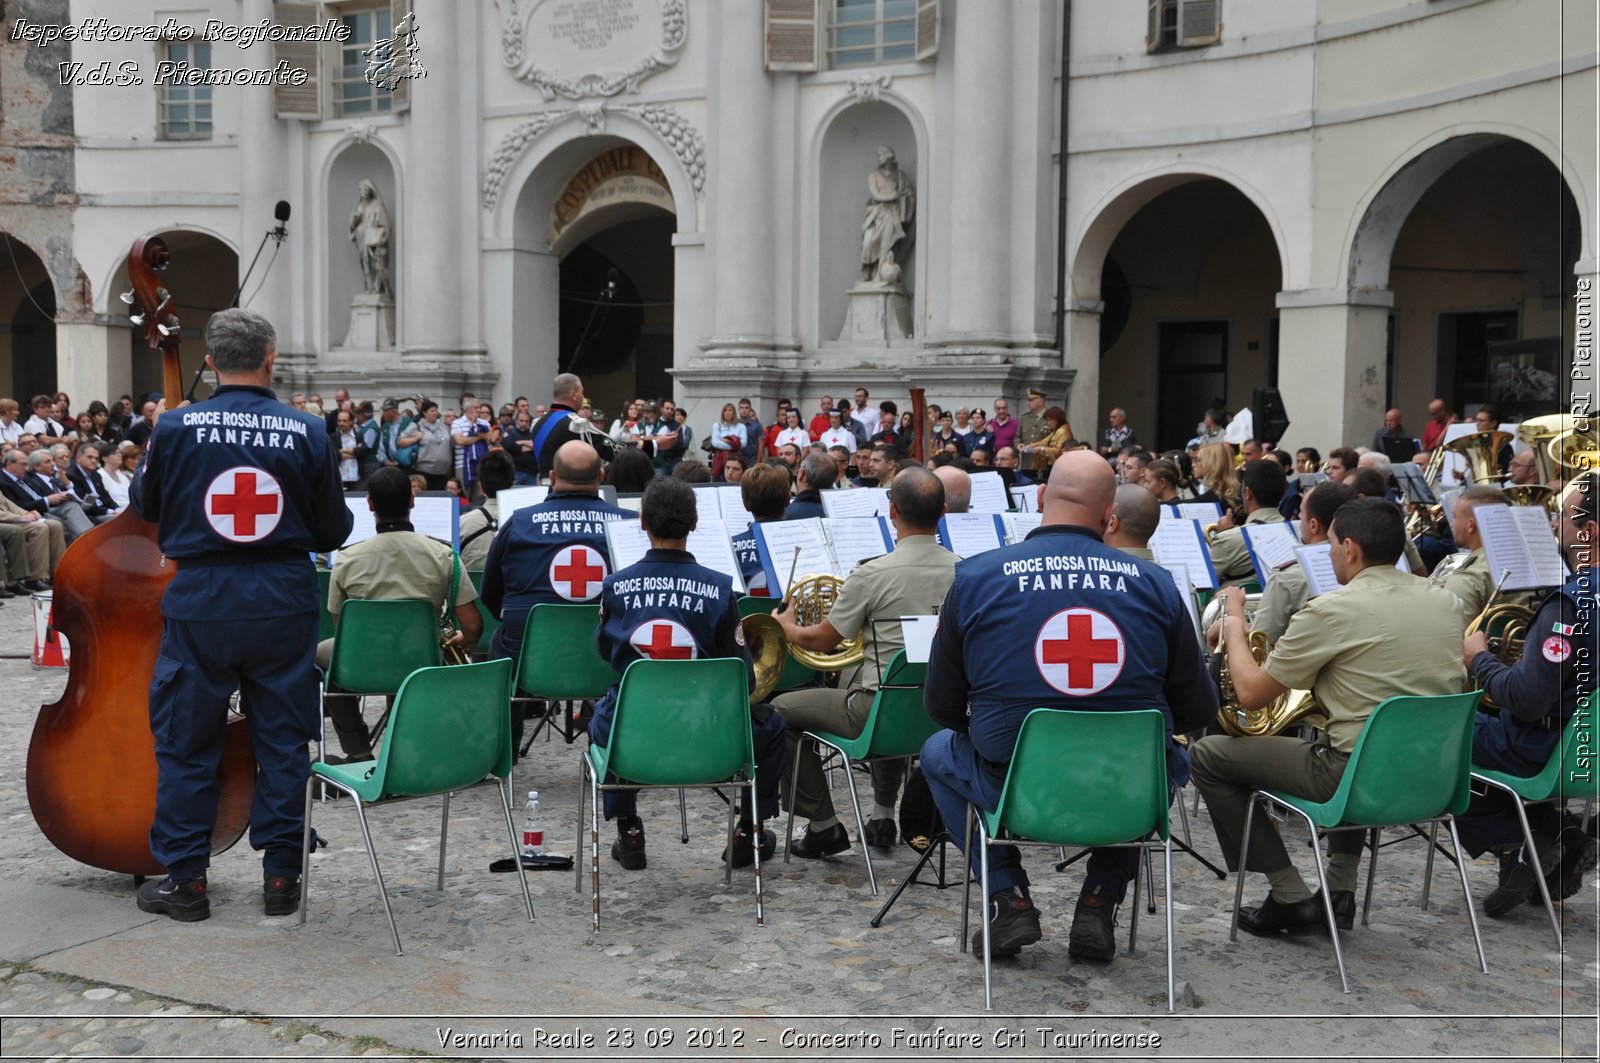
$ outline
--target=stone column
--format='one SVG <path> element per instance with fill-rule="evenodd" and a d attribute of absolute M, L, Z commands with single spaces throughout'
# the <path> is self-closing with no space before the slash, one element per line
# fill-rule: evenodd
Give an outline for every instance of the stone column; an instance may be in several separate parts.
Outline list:
<path fill-rule="evenodd" d="M 470 192 L 461 186 L 459 93 L 462 79 L 458 53 L 458 25 L 461 15 L 448 0 L 416 0 L 415 7 L 421 61 L 428 76 L 411 82 L 403 201 L 396 212 L 396 236 L 391 242 L 391 274 L 397 278 L 397 305 L 404 322 L 401 339 L 405 361 L 431 363 L 462 350 L 462 291 L 456 270 L 446 265 L 460 244 L 457 204 Z M 396 253 L 404 247 L 403 259 Z"/>
<path fill-rule="evenodd" d="M 1296 446 L 1314 446 L 1325 455 L 1334 447 L 1364 443 L 1382 422 L 1386 392 L 1387 321 L 1393 306 L 1393 293 L 1387 290 L 1351 289 L 1323 289 L 1279 292 L 1275 302 L 1280 311 L 1279 384 L 1284 405 L 1291 423 L 1287 441 Z"/>
<path fill-rule="evenodd" d="M 311 240 L 310 222 L 313 212 L 309 202 L 296 202 L 292 193 L 299 179 L 290 177 L 289 122 L 277 118 L 271 89 L 233 88 L 240 110 L 239 161 L 240 165 L 239 276 L 233 283 L 237 288 L 265 232 L 277 226 L 274 210 L 279 199 L 291 202 L 291 241 Z M 244 296 L 250 298 L 249 309 L 265 316 L 276 328 L 281 369 L 293 370 L 294 364 L 313 353 L 315 346 L 307 335 L 297 329 L 293 295 L 297 281 L 295 264 L 307 261 L 290 246 L 264 274 L 273 249 L 265 248 Z M 274 61 L 273 48 L 265 43 L 247 49 L 219 48 L 218 62 L 224 57 L 255 69 L 270 69 Z M 241 16 L 244 25 L 258 24 L 263 19 L 274 21 L 272 0 L 244 0 Z M 205 322 L 184 320 L 186 334 L 193 336 Z"/>
<path fill-rule="evenodd" d="M 1067 362 L 1073 373 L 1066 409 L 1069 421 L 1077 438 L 1099 445 L 1100 423 L 1100 337 L 1104 302 L 1091 302 L 1074 301 L 1069 304 L 1065 330 Z"/>
<path fill-rule="evenodd" d="M 75 396 L 85 396 L 82 401 L 75 399 L 79 408 L 87 408 L 89 398 L 102 398 L 109 403 L 132 388 L 132 371 L 129 326 L 107 327 L 90 320 L 70 320 L 59 315 L 55 324 L 57 388 Z M 19 400 L 25 407 L 29 396 L 19 396 Z"/>
<path fill-rule="evenodd" d="M 952 167 L 949 219 L 928 219 L 923 225 L 949 225 L 946 346 L 971 354 L 994 354 L 1008 344 L 1008 318 L 1011 250 L 1005 192 L 1010 186 L 1010 159 L 1009 79 L 1003 75 L 1013 64 L 1010 3 L 977 3 L 966 0 L 956 5 L 953 35 L 955 110 L 952 141 L 962 158 L 981 162 Z"/>

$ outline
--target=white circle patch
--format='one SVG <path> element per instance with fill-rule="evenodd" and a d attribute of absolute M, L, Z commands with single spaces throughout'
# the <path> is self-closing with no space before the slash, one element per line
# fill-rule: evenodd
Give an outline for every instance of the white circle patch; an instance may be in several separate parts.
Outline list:
<path fill-rule="evenodd" d="M 565 600 L 573 602 L 588 602 L 600 593 L 601 582 L 607 574 L 607 568 L 604 558 L 596 551 L 586 545 L 574 544 L 559 550 L 549 569 L 549 577 L 553 590 Z"/>
<path fill-rule="evenodd" d="M 1104 690 L 1119 676 L 1125 662 L 1125 647 L 1122 634 L 1114 622 L 1104 614 L 1088 608 L 1069 608 L 1050 617 L 1041 628 L 1036 639 L 1034 656 L 1041 675 L 1052 688 L 1070 696 L 1089 696 Z"/>
<path fill-rule="evenodd" d="M 1552 635 L 1545 639 L 1541 648 L 1542 654 L 1547 661 L 1558 664 L 1567 660 L 1572 654 L 1572 648 L 1570 642 L 1564 637 L 1557 635 Z"/>
<path fill-rule="evenodd" d="M 284 504 L 281 486 L 273 476 L 263 470 L 246 466 L 235 466 L 218 475 L 207 488 L 204 499 L 204 513 L 212 529 L 223 538 L 240 543 L 255 542 L 268 536 L 275 530 L 283 514 Z"/>
<path fill-rule="evenodd" d="M 693 638 L 686 628 L 672 620 L 656 620 L 645 622 L 637 627 L 629 637 L 629 641 L 642 656 L 655 660 L 688 660 L 697 658 L 697 647 Z"/>

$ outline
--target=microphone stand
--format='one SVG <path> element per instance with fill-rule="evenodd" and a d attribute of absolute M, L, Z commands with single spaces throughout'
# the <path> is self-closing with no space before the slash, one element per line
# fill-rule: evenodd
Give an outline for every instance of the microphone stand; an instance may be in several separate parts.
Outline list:
<path fill-rule="evenodd" d="M 265 232 L 254 256 L 236 292 L 229 305 L 230 308 L 239 308 L 243 288 L 247 285 L 267 241 L 272 238 L 280 247 L 287 234 L 286 226 L 281 223 Z M 201 364 L 184 398 L 189 401 L 193 402 L 195 392 L 203 376 L 205 364 Z"/>

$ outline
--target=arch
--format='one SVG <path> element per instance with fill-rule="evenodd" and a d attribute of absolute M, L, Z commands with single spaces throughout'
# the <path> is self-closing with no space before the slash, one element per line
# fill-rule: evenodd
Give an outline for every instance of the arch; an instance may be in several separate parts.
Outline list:
<path fill-rule="evenodd" d="M 317 216 L 310 222 L 322 232 L 329 248 L 319 288 L 324 301 L 321 314 L 325 349 L 342 346 L 349 331 L 352 301 L 364 288 L 358 259 L 349 238 L 348 223 L 350 206 L 357 202 L 359 181 L 371 178 L 384 202 L 390 221 L 389 273 L 391 290 L 397 303 L 403 300 L 405 286 L 405 237 L 407 226 L 398 223 L 404 218 L 402 167 L 392 147 L 380 137 L 344 136 L 326 157 L 319 180 L 322 191 Z M 404 343 L 403 333 L 393 336 L 396 347 Z M 403 321 L 394 321 L 396 333 L 401 333 Z"/>
<path fill-rule="evenodd" d="M 1210 178 L 1224 182 L 1252 203 L 1268 225 L 1276 248 L 1282 273 L 1286 277 L 1291 259 L 1283 226 L 1269 199 L 1257 188 L 1233 172 L 1207 164 L 1186 161 L 1131 176 L 1109 190 L 1084 216 L 1088 219 L 1071 250 L 1071 299 L 1082 302 L 1095 302 L 1101 299 L 1101 278 L 1106 256 L 1117 236 L 1136 213 L 1159 195 L 1185 184 Z"/>
<path fill-rule="evenodd" d="M 932 202 L 927 127 L 918 109 L 903 94 L 884 88 L 877 95 L 864 99 L 852 94 L 828 107 L 816 125 L 808 149 L 809 172 L 814 183 L 806 205 L 806 228 L 813 252 L 808 258 L 816 265 L 807 280 L 810 290 L 806 317 L 817 331 L 817 341 L 834 340 L 847 312 L 847 284 L 830 283 L 823 263 L 831 262 L 854 278 L 856 272 L 847 268 L 850 260 L 831 255 L 825 245 L 832 244 L 825 229 L 823 205 L 830 177 L 824 150 L 846 114 L 864 107 L 890 112 L 910 129 L 913 155 L 905 167 L 914 179 L 919 223 L 928 216 L 926 207 Z M 926 224 L 916 226 L 907 278 L 913 305 L 913 333 L 922 333 L 924 293 L 928 286 L 928 255 L 931 242 Z M 873 161 L 868 157 L 855 174 L 855 188 L 859 190 Z M 839 220 L 857 229 L 860 224 L 860 214 Z"/>
<path fill-rule="evenodd" d="M 15 397 L 23 407 L 20 419 L 27 420 L 29 397 L 35 393 L 56 391 L 58 384 L 55 322 L 62 306 L 58 287 L 47 260 L 30 243 L 5 230 L 0 230 L 7 247 L 0 249 L 0 392 Z"/>
<path fill-rule="evenodd" d="M 1593 257 L 1597 253 L 1591 197 L 1584 193 L 1582 177 L 1558 146 L 1531 129 L 1498 123 L 1478 123 L 1455 125 L 1418 140 L 1374 180 L 1352 217 L 1343 246 L 1344 257 L 1339 272 L 1353 289 L 1380 289 L 1388 287 L 1390 260 L 1402 227 L 1419 201 L 1442 175 L 1471 155 L 1504 139 L 1519 142 L 1541 154 L 1559 172 L 1579 214 L 1582 248 L 1578 258 Z"/>
<path fill-rule="evenodd" d="M 239 248 L 236 241 L 213 229 L 191 223 L 184 223 L 180 225 L 154 227 L 140 231 L 130 238 L 124 248 L 107 267 L 103 275 L 105 281 L 97 288 L 101 294 L 95 299 L 96 311 L 117 319 L 130 313 L 129 307 L 121 301 L 120 294 L 129 289 L 127 262 L 128 250 L 137 239 L 160 235 L 172 246 L 172 234 L 189 234 L 210 239 L 222 244 L 238 258 Z M 180 243 L 175 250 L 181 252 L 184 246 Z"/>

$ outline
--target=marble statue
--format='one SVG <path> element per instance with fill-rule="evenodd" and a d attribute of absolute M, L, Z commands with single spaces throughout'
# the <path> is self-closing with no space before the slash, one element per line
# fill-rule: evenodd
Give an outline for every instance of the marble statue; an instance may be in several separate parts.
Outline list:
<path fill-rule="evenodd" d="M 359 199 L 349 221 L 349 236 L 358 248 L 366 293 L 387 297 L 392 295 L 388 262 L 388 252 L 390 236 L 390 222 L 383 200 L 372 181 L 364 179 L 359 184 Z"/>
<path fill-rule="evenodd" d="M 869 195 L 862 232 L 862 280 L 897 287 L 900 283 L 901 267 L 895 263 L 903 260 L 912 240 L 915 211 L 915 190 L 910 178 L 899 169 L 893 149 L 883 145 L 877 150 L 879 164 L 868 176 Z"/>

